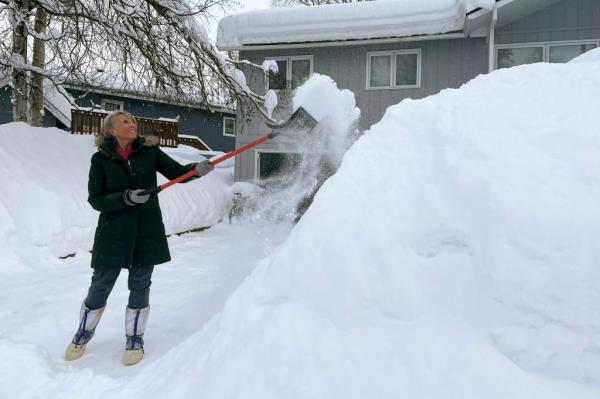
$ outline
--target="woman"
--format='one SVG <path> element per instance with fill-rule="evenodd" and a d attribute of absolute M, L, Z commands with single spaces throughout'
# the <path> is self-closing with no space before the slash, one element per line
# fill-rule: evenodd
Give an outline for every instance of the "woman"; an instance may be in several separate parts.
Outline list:
<path fill-rule="evenodd" d="M 152 137 L 146 138 L 137 136 L 137 126 L 135 118 L 127 112 L 116 111 L 105 117 L 103 131 L 96 139 L 98 150 L 92 157 L 88 185 L 88 201 L 94 209 L 100 212 L 92 253 L 93 275 L 86 299 L 82 303 L 78 329 L 65 354 L 65 360 L 75 360 L 83 355 L 87 344 L 93 336 L 96 327 L 105 308 L 107 299 L 122 269 L 128 269 L 128 286 L 130 293 L 125 317 L 126 333 L 126 345 L 123 363 L 128 366 L 137 363 L 143 358 L 143 336 L 149 313 L 149 293 L 154 265 L 169 262 L 170 256 L 157 195 L 144 194 L 144 190 L 157 186 L 156 171 L 172 180 L 195 167 L 200 178 L 215 167 L 208 161 L 182 166 L 167 155 L 158 147 L 158 140 Z"/>

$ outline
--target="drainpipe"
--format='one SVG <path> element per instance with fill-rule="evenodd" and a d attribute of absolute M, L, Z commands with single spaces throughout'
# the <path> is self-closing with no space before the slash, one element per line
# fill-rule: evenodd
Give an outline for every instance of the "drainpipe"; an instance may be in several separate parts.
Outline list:
<path fill-rule="evenodd" d="M 490 26 L 488 38 L 489 46 L 489 71 L 487 72 L 491 72 L 494 70 L 495 58 L 495 27 L 497 20 L 497 7 L 495 4 L 492 13 L 492 17 L 490 22 Z"/>

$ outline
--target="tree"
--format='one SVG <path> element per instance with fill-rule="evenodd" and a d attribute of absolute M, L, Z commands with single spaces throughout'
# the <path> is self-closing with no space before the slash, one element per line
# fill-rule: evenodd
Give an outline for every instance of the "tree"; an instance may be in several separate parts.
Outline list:
<path fill-rule="evenodd" d="M 359 2 L 368 1 L 376 1 L 374 0 L 271 0 L 272 7 L 286 7 L 296 5 L 300 5 L 311 6 L 328 4 L 347 3 Z"/>
<path fill-rule="evenodd" d="M 92 86 L 107 86 L 159 93 L 164 97 L 204 102 L 208 107 L 216 101 L 231 102 L 236 99 L 252 105 L 265 116 L 264 97 L 252 92 L 246 84 L 243 74 L 237 68 L 238 62 L 221 54 L 209 40 L 202 23 L 208 18 L 213 7 L 227 7 L 232 0 L 202 0 L 192 6 L 185 0 L 0 0 L 4 3 L 0 13 L 11 16 L 0 34 L 0 39 L 5 39 L 10 31 L 12 46 L 0 55 L 0 72 L 12 80 L 15 102 L 15 115 L 33 122 L 35 112 L 26 112 L 39 105 L 38 99 L 27 99 L 27 84 L 33 89 L 29 93 L 38 96 L 44 79 L 58 85 L 66 81 L 74 81 Z M 27 38 L 33 38 L 34 58 L 28 61 Z"/>

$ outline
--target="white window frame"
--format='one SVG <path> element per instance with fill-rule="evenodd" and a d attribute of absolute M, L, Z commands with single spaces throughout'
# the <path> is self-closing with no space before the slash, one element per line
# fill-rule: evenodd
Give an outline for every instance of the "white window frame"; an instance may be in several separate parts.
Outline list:
<path fill-rule="evenodd" d="M 264 59 L 267 61 L 287 61 L 286 72 L 286 87 L 284 90 L 291 90 L 292 68 L 292 61 L 297 60 L 309 60 L 310 66 L 309 78 L 313 75 L 314 71 L 314 59 L 313 55 L 300 55 L 296 56 L 286 56 L 268 57 Z M 269 71 L 265 75 L 265 84 L 266 90 L 270 90 L 269 85 Z M 283 91 L 280 89 L 273 89 L 276 91 Z"/>
<path fill-rule="evenodd" d="M 526 43 L 503 44 L 495 46 L 494 69 L 498 69 L 498 58 L 499 50 L 504 49 L 522 48 L 541 47 L 542 49 L 542 62 L 549 62 L 550 54 L 550 47 L 554 46 L 577 45 L 595 44 L 598 47 L 600 47 L 600 40 L 579 40 L 557 41 L 534 42 Z"/>
<path fill-rule="evenodd" d="M 382 51 L 368 52 L 367 55 L 366 90 L 388 90 L 421 88 L 422 52 L 420 48 L 415 49 L 408 49 L 388 51 Z M 417 64 L 416 85 L 396 85 L 396 56 L 400 54 L 417 54 Z M 391 86 L 383 86 L 371 87 L 370 84 L 371 58 L 374 56 L 389 56 L 391 57 L 390 80 Z"/>
<path fill-rule="evenodd" d="M 119 110 L 123 111 L 124 109 L 124 102 L 122 101 L 109 99 L 103 98 L 101 102 L 101 105 L 102 109 L 106 110 L 106 106 L 105 108 L 106 103 L 117 104 L 120 106 Z"/>
<path fill-rule="evenodd" d="M 223 136 L 230 137 L 235 137 L 236 123 L 236 118 L 234 117 L 227 116 L 223 116 Z M 229 119 L 233 120 L 234 126 L 234 130 L 233 128 L 234 133 L 232 134 L 226 134 L 226 123 L 224 122 Z"/>

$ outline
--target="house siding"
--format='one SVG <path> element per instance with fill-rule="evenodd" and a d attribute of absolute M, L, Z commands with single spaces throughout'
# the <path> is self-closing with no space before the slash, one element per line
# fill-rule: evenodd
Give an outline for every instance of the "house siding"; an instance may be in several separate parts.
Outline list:
<path fill-rule="evenodd" d="M 260 64 L 268 57 L 312 55 L 314 72 L 328 75 L 336 81 L 339 88 L 351 90 L 355 95 L 357 105 L 362 111 L 360 127 L 366 129 L 379 121 L 388 107 L 406 98 L 419 99 L 436 93 L 445 88 L 456 88 L 480 74 L 489 72 L 489 45 L 486 38 L 471 38 L 428 41 L 400 42 L 391 44 L 324 47 L 276 50 L 240 51 L 240 58 Z M 498 25 L 495 31 L 495 44 L 499 46 L 508 44 L 584 40 L 600 41 L 600 0 L 561 0 L 539 11 L 502 26 Z M 367 52 L 398 50 L 421 49 L 421 87 L 412 89 L 366 90 Z M 260 118 L 237 118 L 238 133 L 236 146 L 242 145 L 269 131 Z M 255 150 L 237 158 L 235 174 L 236 180 L 252 180 L 255 176 Z M 245 71 L 250 87 L 263 94 L 265 85 L 262 72 L 246 67 Z M 280 106 L 275 111 L 275 116 L 282 119 L 289 115 L 287 108 L 288 98 L 279 98 Z M 260 147 L 286 149 L 286 144 L 276 139 Z"/>
<path fill-rule="evenodd" d="M 406 98 L 419 99 L 437 93 L 442 89 L 459 87 L 465 82 L 488 70 L 488 45 L 485 38 L 473 38 L 471 39 L 458 39 L 392 43 L 368 45 L 274 50 L 240 51 L 240 58 L 259 64 L 270 57 L 311 55 L 313 59 L 313 72 L 333 77 L 340 89 L 348 89 L 354 93 L 357 105 L 361 110 L 360 127 L 365 130 L 381 119 L 386 109 Z M 421 49 L 421 84 L 420 88 L 400 89 L 375 89 L 367 90 L 367 54 L 371 52 L 400 50 Z M 237 146 L 243 145 L 267 132 L 266 127 L 259 118 L 239 119 L 238 123 Z M 237 180 L 252 180 L 255 175 L 255 150 L 237 159 L 235 176 Z M 247 66 L 244 70 L 251 88 L 259 93 L 265 93 L 265 85 L 263 73 Z M 287 107 L 289 99 L 279 96 L 279 106 L 274 115 L 282 119 L 289 114 Z M 260 146 L 265 149 L 286 148 L 285 143 L 277 139 Z"/>
<path fill-rule="evenodd" d="M 129 112 L 135 116 L 151 118 L 170 118 L 174 119 L 179 115 L 179 134 L 196 136 L 202 139 L 211 149 L 220 151 L 229 152 L 235 147 L 235 137 L 223 136 L 223 120 L 224 116 L 235 117 L 234 113 L 214 112 L 206 110 L 144 100 L 127 98 L 122 96 L 94 93 L 93 92 L 87 93 L 69 88 L 69 92 L 76 98 L 76 103 L 83 107 L 91 107 L 94 105 L 101 105 L 103 99 L 121 101 L 125 111 Z"/>
<path fill-rule="evenodd" d="M 9 123 L 13 121 L 13 116 L 11 99 L 12 91 L 10 87 L 7 85 L 0 89 L 0 124 Z"/>
<path fill-rule="evenodd" d="M 506 44 L 540 42 L 583 40 L 600 40 L 600 0 L 563 0 L 536 13 L 526 16 L 507 25 L 496 29 L 496 45 Z"/>
<path fill-rule="evenodd" d="M 13 122 L 13 113 L 11 99 L 12 94 L 12 90 L 10 86 L 6 85 L 0 89 L 0 124 L 3 124 Z M 57 119 L 52 113 L 45 109 L 42 124 L 45 127 L 56 127 L 64 129 L 65 128 L 64 124 Z"/>
<path fill-rule="evenodd" d="M 96 93 L 86 93 L 82 91 L 69 89 L 68 91 L 76 98 L 76 103 L 83 107 L 91 107 L 95 104 L 100 105 L 103 99 L 110 99 L 123 102 L 125 111 L 129 112 L 136 116 L 152 118 L 176 118 L 179 114 L 179 134 L 185 134 L 200 137 L 212 150 L 228 152 L 235 147 L 235 137 L 223 136 L 223 116 L 236 117 L 233 113 L 216 112 L 162 103 L 126 98 L 121 96 L 107 95 Z M 11 98 L 11 90 L 9 86 L 5 86 L 0 89 L 0 124 L 9 123 L 13 121 Z M 64 128 L 64 125 L 46 110 L 43 121 L 43 126 Z"/>

